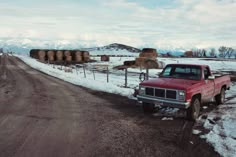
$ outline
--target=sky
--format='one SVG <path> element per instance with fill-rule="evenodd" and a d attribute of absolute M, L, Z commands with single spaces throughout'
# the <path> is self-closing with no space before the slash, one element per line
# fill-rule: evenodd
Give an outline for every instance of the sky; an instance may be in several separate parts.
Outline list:
<path fill-rule="evenodd" d="M 142 0 L 54 0 L 42 0 L 38 1 L 26 0 L 0 0 L 0 38 L 7 39 L 11 38 L 26 42 L 34 40 L 39 41 L 62 41 L 62 43 L 71 43 L 75 42 L 91 46 L 95 45 L 100 46 L 115 43 L 121 43 L 137 47 L 197 47 L 202 48 L 225 45 L 235 47 L 236 45 L 236 0 L 150 0 L 146 1 Z"/>

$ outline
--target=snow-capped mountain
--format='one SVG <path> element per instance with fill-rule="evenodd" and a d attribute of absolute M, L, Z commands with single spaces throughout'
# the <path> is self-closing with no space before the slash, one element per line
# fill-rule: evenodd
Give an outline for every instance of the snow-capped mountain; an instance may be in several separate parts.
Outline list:
<path fill-rule="evenodd" d="M 1 49 L 2 47 L 5 52 L 14 52 L 24 54 L 28 54 L 31 49 L 69 49 L 73 50 L 76 49 L 89 51 L 91 55 L 101 55 L 105 54 L 110 55 L 124 55 L 137 56 L 141 51 L 143 47 L 136 48 L 131 46 L 126 45 L 117 43 L 115 43 L 105 46 L 93 46 L 86 44 L 88 43 L 84 41 L 80 41 L 56 40 L 42 40 L 26 38 L 22 39 L 23 38 L 0 38 L 0 47 Z M 192 48 L 192 49 L 181 47 L 182 48 L 170 47 L 172 46 L 167 47 L 163 47 L 159 46 L 161 47 L 150 47 L 152 48 L 156 48 L 159 55 L 164 54 L 168 54 L 174 56 L 180 56 L 184 54 L 184 52 L 195 49 L 197 48 Z M 211 50 L 209 49 L 205 49 L 209 52 Z"/>
<path fill-rule="evenodd" d="M 104 55 L 102 54 L 111 55 L 124 55 L 137 56 L 141 51 L 142 50 L 134 47 L 133 47 L 122 44 L 116 43 L 111 44 L 106 46 L 99 47 L 87 48 L 82 48 L 82 50 L 85 50 L 90 52 L 91 54 L 96 55 Z"/>
<path fill-rule="evenodd" d="M 5 52 L 12 52 L 24 54 L 28 54 L 31 49 L 36 49 L 34 48 L 41 49 L 77 49 L 83 47 L 80 43 L 76 41 L 72 43 L 65 40 L 57 40 L 51 41 L 47 40 L 43 40 L 27 39 L 28 38 L 23 39 L 19 39 L 15 38 L 16 39 L 8 38 L 3 38 L 1 39 L 0 40 L 0 48 L 3 48 Z"/>
<path fill-rule="evenodd" d="M 132 54 L 141 52 L 141 50 L 140 49 L 125 45 L 116 43 L 105 46 L 99 47 L 87 48 L 91 46 L 84 44 L 83 42 L 82 44 L 78 41 L 68 42 L 70 41 L 62 40 L 57 40 L 53 41 L 43 40 L 23 39 L 17 39 L 3 38 L 5 39 L 0 39 L 0 48 L 3 48 L 5 52 L 14 52 L 24 54 L 28 54 L 31 49 L 70 49 L 72 50 L 77 49 L 82 50 L 86 50 L 96 55 L 99 54 L 122 55 L 130 55 Z"/>

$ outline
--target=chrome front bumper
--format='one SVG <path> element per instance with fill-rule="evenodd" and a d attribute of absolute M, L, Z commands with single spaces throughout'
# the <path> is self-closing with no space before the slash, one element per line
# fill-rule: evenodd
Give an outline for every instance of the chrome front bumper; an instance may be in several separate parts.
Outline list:
<path fill-rule="evenodd" d="M 147 103 L 151 103 L 162 106 L 177 108 L 187 109 L 190 105 L 190 102 L 181 102 L 173 100 L 169 100 L 161 99 L 150 97 L 145 96 L 137 95 L 137 100 L 143 102 Z"/>

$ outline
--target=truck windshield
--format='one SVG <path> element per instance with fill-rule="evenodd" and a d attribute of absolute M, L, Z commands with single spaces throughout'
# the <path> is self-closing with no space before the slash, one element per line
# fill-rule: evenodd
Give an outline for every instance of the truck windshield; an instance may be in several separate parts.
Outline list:
<path fill-rule="evenodd" d="M 201 68 L 199 66 L 183 65 L 167 65 L 166 67 L 160 75 L 160 77 L 177 78 L 181 79 L 185 79 L 200 80 L 201 78 Z"/>

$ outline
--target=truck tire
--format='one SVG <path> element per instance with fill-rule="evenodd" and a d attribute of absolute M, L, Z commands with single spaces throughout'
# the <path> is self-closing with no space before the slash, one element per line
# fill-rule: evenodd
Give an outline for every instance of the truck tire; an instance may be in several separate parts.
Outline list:
<path fill-rule="evenodd" d="M 225 88 L 222 88 L 220 94 L 219 94 L 215 96 L 216 104 L 217 105 L 224 104 L 225 100 Z"/>
<path fill-rule="evenodd" d="M 189 108 L 187 110 L 187 119 L 192 121 L 196 121 L 199 116 L 200 111 L 201 103 L 198 97 L 193 97 L 195 98 L 192 98 L 191 104 Z"/>
<path fill-rule="evenodd" d="M 150 103 L 144 103 L 143 101 L 142 105 L 144 113 L 153 113 L 155 108 L 155 105 Z"/>

